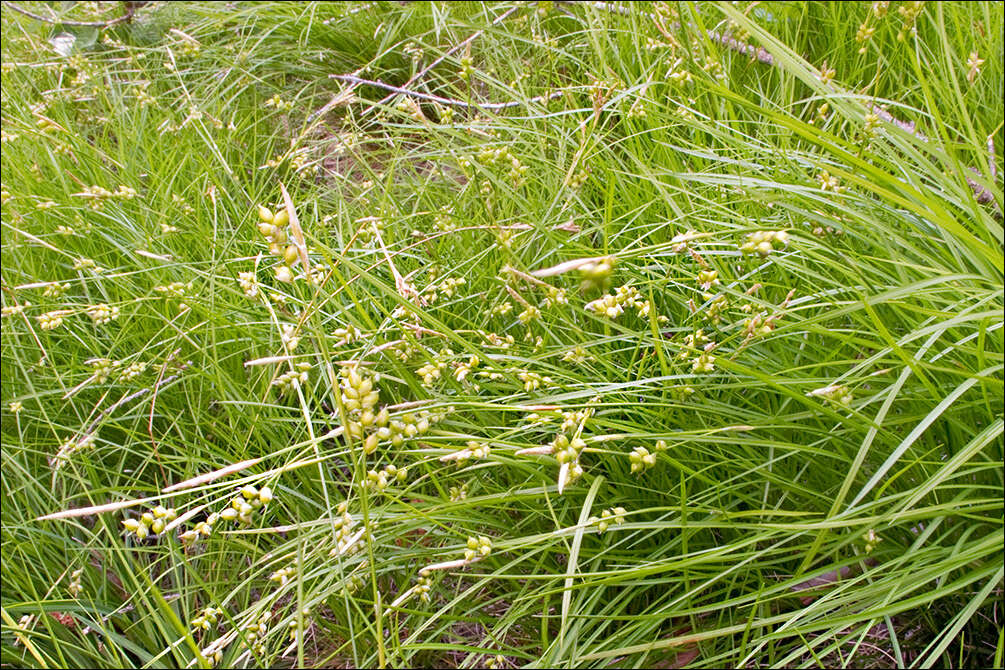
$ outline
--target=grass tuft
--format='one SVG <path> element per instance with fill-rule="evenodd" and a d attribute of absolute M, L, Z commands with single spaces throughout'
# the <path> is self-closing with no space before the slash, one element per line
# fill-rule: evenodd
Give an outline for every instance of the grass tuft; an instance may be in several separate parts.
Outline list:
<path fill-rule="evenodd" d="M 754 667 L 978 667 L 1002 665 L 1003 443 L 1003 5 L 999 3 L 514 3 L 16 3 L 2 6 L 2 529 L 2 664 L 23 667 Z"/>

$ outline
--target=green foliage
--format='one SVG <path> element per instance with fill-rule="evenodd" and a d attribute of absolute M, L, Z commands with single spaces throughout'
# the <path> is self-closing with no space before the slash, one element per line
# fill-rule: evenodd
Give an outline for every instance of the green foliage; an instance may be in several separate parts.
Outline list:
<path fill-rule="evenodd" d="M 103 667 L 448 666 L 452 667 L 974 666 L 1002 663 L 1003 428 L 1003 5 L 999 3 L 150 3 L 106 30 L 71 25 L 118 17 L 119 3 L 16 3 L 46 22 L 3 8 L 2 133 L 2 664 L 17 666 Z"/>

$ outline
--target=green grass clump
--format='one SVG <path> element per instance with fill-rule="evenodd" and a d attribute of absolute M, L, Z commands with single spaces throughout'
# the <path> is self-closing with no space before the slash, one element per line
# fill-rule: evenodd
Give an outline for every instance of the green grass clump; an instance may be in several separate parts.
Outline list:
<path fill-rule="evenodd" d="M 5 3 L 2 16 L 2 664 L 39 667 L 505 667 L 1002 666 L 1003 315 L 1003 5 L 999 3 L 149 3 L 112 25 L 121 3 Z"/>

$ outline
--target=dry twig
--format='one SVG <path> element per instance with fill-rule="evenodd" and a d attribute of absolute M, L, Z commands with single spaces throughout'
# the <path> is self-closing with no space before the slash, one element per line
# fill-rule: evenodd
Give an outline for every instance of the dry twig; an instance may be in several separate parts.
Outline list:
<path fill-rule="evenodd" d="M 378 81 L 365 79 L 352 75 L 330 74 L 330 78 L 351 83 L 355 85 L 368 85 L 390 91 L 394 93 L 431 101 L 450 106 L 493 111 L 539 103 L 559 98 L 565 94 L 561 91 L 556 91 L 544 96 L 537 96 L 528 100 L 512 101 L 501 103 L 471 103 L 416 91 L 401 87 L 395 86 Z"/>
<path fill-rule="evenodd" d="M 2 4 L 12 10 L 23 15 L 38 21 L 51 24 L 78 27 L 92 27 L 101 29 L 105 29 L 120 23 L 128 21 L 132 18 L 138 5 L 146 3 L 130 2 L 122 2 L 124 14 L 116 18 L 102 22 L 88 22 L 56 19 L 35 14 L 27 10 L 12 2 L 4 0 Z"/>

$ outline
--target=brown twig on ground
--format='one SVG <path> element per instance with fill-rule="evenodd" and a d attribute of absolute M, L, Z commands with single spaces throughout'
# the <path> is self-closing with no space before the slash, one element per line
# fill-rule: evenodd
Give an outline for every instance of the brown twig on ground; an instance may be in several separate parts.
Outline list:
<path fill-rule="evenodd" d="M 450 106 L 461 107 L 469 109 L 494 110 L 499 110 L 527 105 L 539 102 L 543 102 L 555 99 L 565 94 L 559 90 L 543 96 L 537 96 L 525 101 L 512 101 L 500 103 L 471 103 L 416 91 L 401 87 L 395 86 L 378 81 L 365 79 L 352 75 L 330 74 L 330 78 L 351 83 L 355 85 L 369 85 L 396 93 L 431 101 Z"/>
<path fill-rule="evenodd" d="M 63 20 L 42 16 L 31 12 L 10 1 L 4 0 L 2 4 L 12 10 L 23 15 L 38 21 L 52 24 L 79 27 L 92 27 L 101 29 L 105 29 L 120 23 L 128 21 L 132 18 L 138 5 L 146 3 L 130 2 L 122 2 L 124 12 L 120 17 L 103 22 L 88 22 L 68 20 Z"/>

